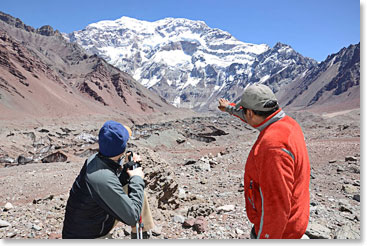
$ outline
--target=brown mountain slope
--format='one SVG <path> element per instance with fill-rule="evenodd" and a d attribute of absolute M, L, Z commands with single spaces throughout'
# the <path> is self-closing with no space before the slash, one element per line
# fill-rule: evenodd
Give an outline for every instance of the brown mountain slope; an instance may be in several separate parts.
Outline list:
<path fill-rule="evenodd" d="M 305 109 L 317 112 L 331 112 L 348 110 L 360 108 L 360 43 L 341 49 L 338 53 L 328 56 L 326 60 L 322 62 L 317 66 L 307 71 L 303 77 L 302 75 L 276 94 L 285 108 L 292 110 Z"/>
<path fill-rule="evenodd" d="M 142 86 L 129 75 L 110 65 L 95 55 L 90 55 L 77 45 L 68 43 L 59 33 L 48 26 L 39 29 L 23 28 L 27 25 L 14 25 L 6 23 L 0 19 L 0 119 L 7 120 L 29 118 L 37 119 L 41 117 L 53 118 L 66 117 L 84 117 L 90 115 L 121 115 L 132 120 L 145 116 L 170 115 L 177 116 L 193 112 L 178 110 L 163 99 Z"/>

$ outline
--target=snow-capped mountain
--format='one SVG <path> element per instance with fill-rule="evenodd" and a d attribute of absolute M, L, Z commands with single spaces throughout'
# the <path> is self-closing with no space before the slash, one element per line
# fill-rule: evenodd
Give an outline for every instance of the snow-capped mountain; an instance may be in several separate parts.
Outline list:
<path fill-rule="evenodd" d="M 88 51 L 104 58 L 107 62 L 132 75 L 135 79 L 148 88 L 154 91 L 176 106 L 192 108 L 197 110 L 214 108 L 219 97 L 225 97 L 231 100 L 238 98 L 249 83 L 265 83 L 269 85 L 276 91 L 283 85 L 288 83 L 297 76 L 318 63 L 312 59 L 304 57 L 285 44 L 278 43 L 272 48 L 265 44 L 253 44 L 241 42 L 227 32 L 217 29 L 208 27 L 203 21 L 196 21 L 180 18 L 168 18 L 152 22 L 142 21 L 127 17 L 123 17 L 114 21 L 102 21 L 88 25 L 85 29 L 66 35 L 71 42 L 77 42 Z"/>

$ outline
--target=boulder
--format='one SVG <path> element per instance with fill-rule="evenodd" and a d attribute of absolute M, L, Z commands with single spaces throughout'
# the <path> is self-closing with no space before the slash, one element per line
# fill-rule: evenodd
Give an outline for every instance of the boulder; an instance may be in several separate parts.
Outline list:
<path fill-rule="evenodd" d="M 19 155 L 17 159 L 17 163 L 21 165 L 23 165 L 29 163 L 33 161 L 33 158 L 31 157 L 26 157 L 22 155 Z"/>
<path fill-rule="evenodd" d="M 357 158 L 353 156 L 346 156 L 345 159 L 345 161 L 357 161 Z"/>
<path fill-rule="evenodd" d="M 193 166 L 196 171 L 211 171 L 211 167 L 209 163 L 209 161 L 203 161 L 201 160 Z"/>
<path fill-rule="evenodd" d="M 0 157 L 0 163 L 13 163 L 16 161 L 14 159 L 7 156 L 3 157 Z"/>
<path fill-rule="evenodd" d="M 361 239 L 360 232 L 361 234 L 360 228 L 358 225 L 354 225 L 351 223 L 347 223 L 339 228 L 335 231 L 335 235 L 334 239 Z"/>
<path fill-rule="evenodd" d="M 214 212 L 214 209 L 212 204 L 197 204 L 188 209 L 187 216 L 191 216 L 195 217 L 202 216 L 207 216 Z"/>
<path fill-rule="evenodd" d="M 236 228 L 235 230 L 236 234 L 240 235 L 244 234 L 244 231 L 240 230 L 242 229 Z"/>
<path fill-rule="evenodd" d="M 67 160 L 67 156 L 59 151 L 54 153 L 53 153 L 45 157 L 41 160 L 43 162 L 41 163 L 46 163 L 61 162 L 65 162 Z"/>
<path fill-rule="evenodd" d="M 316 222 L 310 222 L 307 229 L 305 234 L 311 239 L 330 239 L 331 237 L 331 230 L 327 227 Z"/>
<path fill-rule="evenodd" d="M 357 194 L 353 196 L 353 200 L 355 200 L 359 202 L 360 202 L 360 194 Z"/>
<path fill-rule="evenodd" d="M 183 224 L 183 227 L 188 228 L 193 227 L 195 223 L 195 219 L 193 218 L 188 218 L 190 219 L 186 219 Z"/>
<path fill-rule="evenodd" d="M 9 202 L 7 202 L 4 206 L 3 212 L 4 211 L 8 211 L 14 208 L 12 204 Z"/>
<path fill-rule="evenodd" d="M 155 226 L 151 231 L 152 235 L 154 236 L 158 236 L 162 234 L 162 226 L 156 225 Z"/>
<path fill-rule="evenodd" d="M 194 164 L 197 162 L 194 160 L 187 160 L 185 164 L 183 165 L 189 165 Z"/>
<path fill-rule="evenodd" d="M 174 215 L 173 220 L 173 222 L 177 222 L 182 224 L 183 222 L 184 224 L 185 218 L 185 217 L 181 215 Z"/>
<path fill-rule="evenodd" d="M 342 187 L 342 191 L 343 191 L 347 194 L 354 194 L 359 193 L 358 189 L 359 188 L 351 184 L 344 184 Z"/>
<path fill-rule="evenodd" d="M 0 228 L 5 227 L 11 226 L 12 225 L 8 222 L 4 220 L 1 220 L 0 218 Z"/>
<path fill-rule="evenodd" d="M 218 213 L 225 212 L 230 212 L 235 210 L 235 205 L 226 205 L 219 207 L 216 209 Z"/>
<path fill-rule="evenodd" d="M 88 133 L 83 132 L 81 133 L 73 139 L 78 140 L 80 140 L 90 144 L 92 144 L 98 141 L 98 137 Z"/>
<path fill-rule="evenodd" d="M 202 216 L 198 216 L 200 217 L 197 217 L 194 223 L 193 229 L 199 233 L 199 234 L 204 232 L 206 231 L 208 226 L 208 221 Z"/>
<path fill-rule="evenodd" d="M 179 139 L 181 138 L 177 139 L 176 138 L 176 142 L 179 144 L 181 144 L 185 142 L 187 140 L 183 139 Z"/>

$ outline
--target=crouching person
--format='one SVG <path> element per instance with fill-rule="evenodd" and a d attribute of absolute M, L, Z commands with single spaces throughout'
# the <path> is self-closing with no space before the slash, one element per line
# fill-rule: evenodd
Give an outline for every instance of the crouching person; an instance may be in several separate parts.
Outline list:
<path fill-rule="evenodd" d="M 144 199 L 144 190 L 145 184 L 143 180 L 144 174 L 141 167 L 131 170 L 126 170 L 128 177 L 125 192 L 119 178 L 122 167 L 119 163 L 126 158 L 125 153 L 126 145 L 131 134 L 131 130 L 121 124 L 114 121 L 107 121 L 99 131 L 99 153 L 93 155 L 87 159 L 78 176 L 72 186 L 66 208 L 63 228 L 62 233 L 62 238 L 67 239 L 82 239 L 105 238 L 110 236 L 109 232 L 119 220 L 128 225 L 135 226 L 141 215 Z M 139 157 L 135 155 L 134 160 Z"/>

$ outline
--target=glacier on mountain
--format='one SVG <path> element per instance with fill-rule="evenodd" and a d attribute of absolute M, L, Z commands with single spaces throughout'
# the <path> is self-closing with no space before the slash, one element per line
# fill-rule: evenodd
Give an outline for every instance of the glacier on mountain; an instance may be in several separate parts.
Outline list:
<path fill-rule="evenodd" d="M 302 57 L 289 46 L 278 43 L 272 48 L 265 44 L 257 44 L 245 43 L 238 40 L 229 33 L 216 28 L 210 28 L 202 21 L 195 21 L 182 18 L 167 18 L 153 22 L 143 21 L 128 17 L 123 17 L 116 20 L 102 21 L 88 25 L 85 29 L 68 34 L 69 41 L 78 43 L 91 53 L 98 54 L 111 64 L 123 71 L 130 74 L 143 85 L 159 94 L 177 107 L 187 107 L 197 109 L 210 107 L 219 96 L 224 96 L 231 100 L 237 98 L 239 94 L 247 84 L 260 82 L 265 83 L 277 72 L 281 73 L 285 68 L 291 65 L 299 68 L 296 72 L 300 72 L 317 63 L 314 60 Z M 275 84 L 273 88 L 278 88 L 280 84 Z"/>

